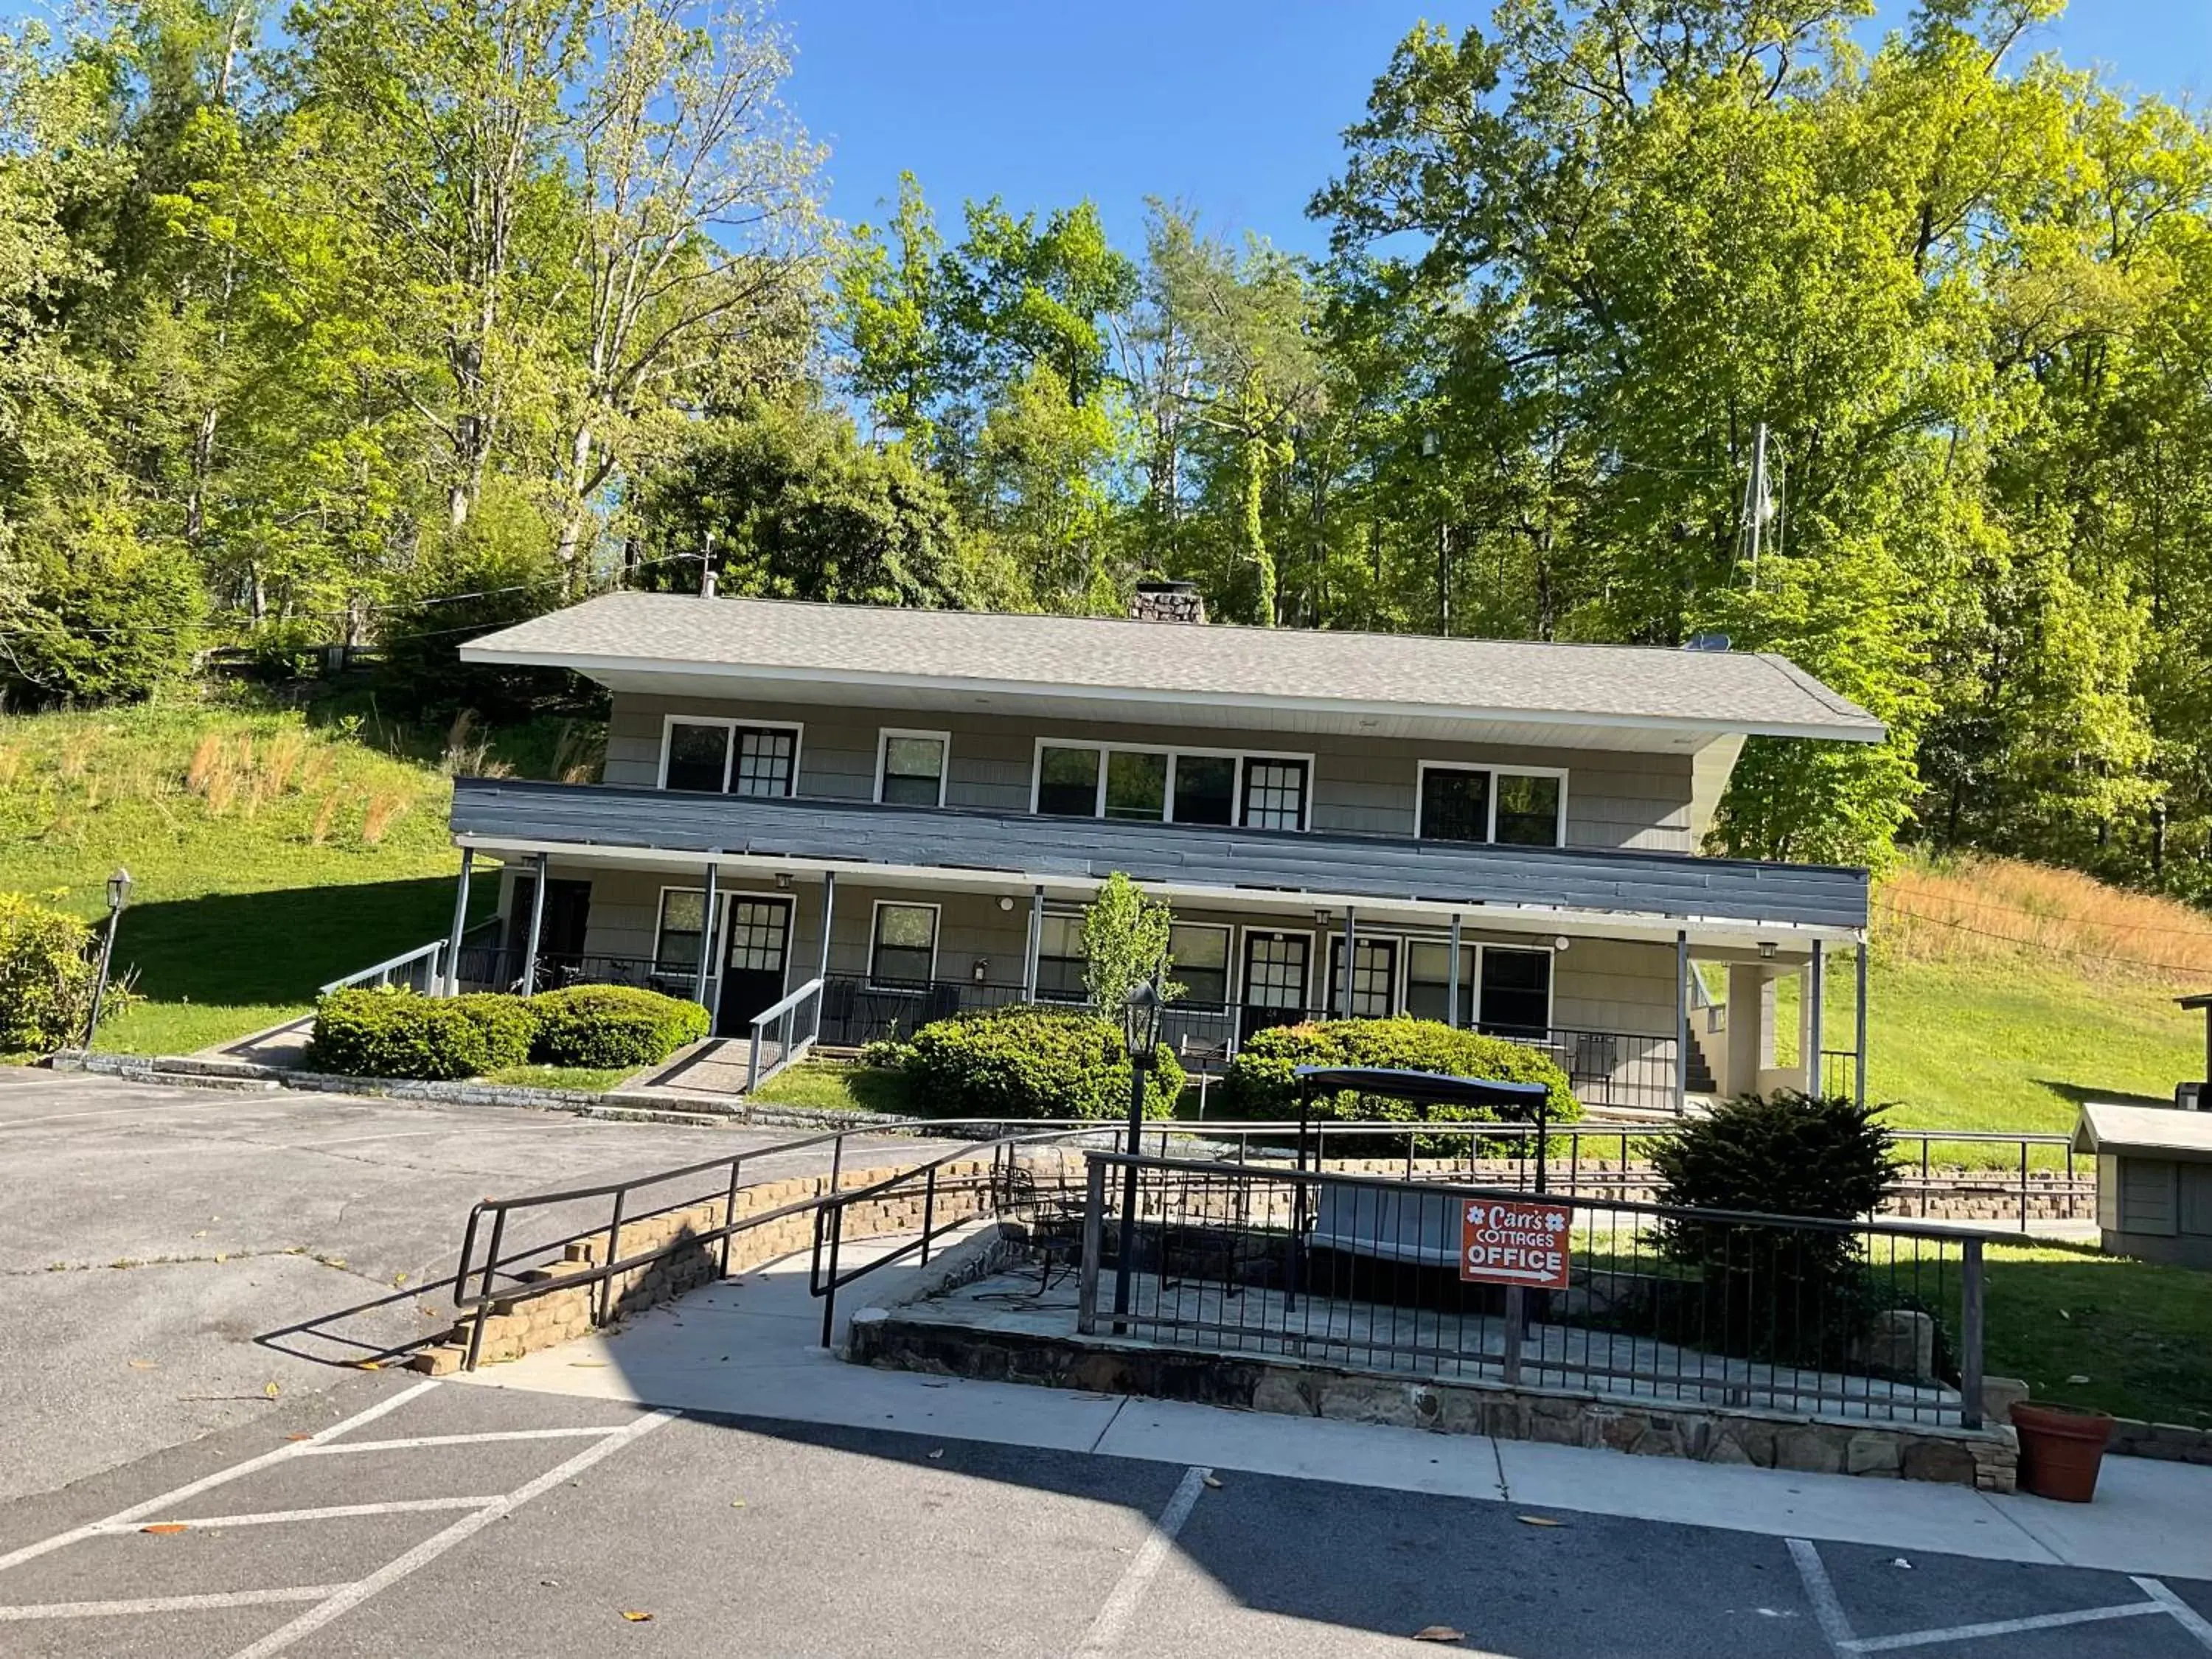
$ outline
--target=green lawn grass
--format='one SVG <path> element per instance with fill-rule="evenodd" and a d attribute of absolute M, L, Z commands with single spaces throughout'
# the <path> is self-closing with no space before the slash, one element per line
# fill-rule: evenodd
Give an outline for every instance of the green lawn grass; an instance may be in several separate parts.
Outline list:
<path fill-rule="evenodd" d="M 2028 1382 L 2033 1398 L 2093 1407 L 2148 1420 L 2212 1427 L 2212 1274 L 2103 1255 L 2089 1246 L 2039 1243 L 1990 1246 L 1986 1263 L 1985 1370 Z"/>
<path fill-rule="evenodd" d="M 532 1064 L 524 1064 L 498 1069 L 485 1074 L 481 1081 L 538 1088 L 565 1089 L 589 1092 L 605 1092 L 614 1088 L 634 1073 L 635 1068 L 598 1068 Z"/>
<path fill-rule="evenodd" d="M 318 985 L 443 934 L 449 925 L 457 854 L 447 842 L 448 779 L 434 765 L 380 748 L 353 726 L 319 724 L 301 712 L 229 702 L 9 717 L 0 732 L 0 879 L 91 921 L 104 916 L 108 872 L 127 866 L 134 881 L 115 948 L 117 974 L 131 976 L 140 1001 L 100 1030 L 99 1048 L 131 1053 L 185 1053 L 307 1012 Z M 488 906 L 492 884 L 477 890 Z"/>
<path fill-rule="evenodd" d="M 763 1103 L 808 1109 L 873 1112 L 898 1116 L 915 1115 L 910 1083 L 901 1072 L 865 1066 L 848 1061 L 824 1059 L 803 1060 L 782 1072 L 763 1087 L 755 1097 Z"/>

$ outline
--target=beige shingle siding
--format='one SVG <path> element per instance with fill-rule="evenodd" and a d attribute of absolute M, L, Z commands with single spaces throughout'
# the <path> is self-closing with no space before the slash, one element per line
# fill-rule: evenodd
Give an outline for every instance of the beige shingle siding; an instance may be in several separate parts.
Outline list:
<path fill-rule="evenodd" d="M 1110 692 L 1402 706 L 1408 709 L 1693 722 L 1711 729 L 1814 731 L 1866 741 L 1881 735 L 1872 717 L 1778 656 L 1612 646 L 1449 640 L 1428 637 L 859 607 L 621 592 L 605 596 L 476 641 L 463 653 L 471 659 L 788 671 L 796 677 L 859 676 Z"/>
<path fill-rule="evenodd" d="M 1058 720 L 1036 724 L 993 716 L 616 694 L 610 723 L 605 782 L 641 788 L 657 785 L 664 720 L 672 714 L 804 724 L 798 793 L 817 799 L 872 799 L 879 731 L 884 727 L 948 730 L 953 734 L 947 805 L 1015 812 L 1029 811 L 1036 743 L 1039 737 L 1172 746 L 1311 753 L 1315 760 L 1312 829 L 1409 838 L 1414 833 L 1418 769 L 1421 760 L 1565 769 L 1569 772 L 1566 845 L 1589 848 L 1687 853 L 1692 770 L 1688 757 L 1658 753 L 1439 743 L 1322 735 L 1294 738 L 1261 731 L 1184 732 L 1163 726 Z"/>

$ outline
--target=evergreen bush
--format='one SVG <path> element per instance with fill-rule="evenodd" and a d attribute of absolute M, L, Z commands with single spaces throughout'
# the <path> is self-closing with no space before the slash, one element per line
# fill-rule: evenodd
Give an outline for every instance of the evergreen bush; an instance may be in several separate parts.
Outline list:
<path fill-rule="evenodd" d="M 963 1014 L 923 1026 L 915 1032 L 903 1063 L 921 1110 L 937 1116 L 986 1119 L 1054 1118 L 1112 1119 L 1127 1115 L 1132 1088 L 1130 1064 L 1119 1024 L 1080 1010 L 1023 1005 Z M 1146 1082 L 1146 1115 L 1170 1116 L 1184 1085 L 1184 1073 L 1168 1045 L 1160 1044 Z"/>
<path fill-rule="evenodd" d="M 708 1012 L 700 1004 L 641 988 L 619 986 L 581 986 L 541 994 L 529 1000 L 537 1033 L 530 1058 L 546 1065 L 598 1068 L 634 1068 L 659 1063 L 678 1048 L 705 1037 L 709 1029 Z"/>
<path fill-rule="evenodd" d="M 1693 1209 L 1759 1212 L 1850 1221 L 1878 1209 L 1896 1176 L 1892 1139 L 1878 1117 L 1884 1107 L 1859 1105 L 1850 1097 L 1782 1091 L 1735 1098 L 1660 1141 L 1652 1157 L 1664 1204 Z M 1654 1230 L 1666 1255 L 1698 1271 L 1705 1288 L 1702 1327 L 1739 1333 L 1745 1352 L 1832 1363 L 1873 1310 L 1859 1235 L 1847 1229 L 1805 1229 L 1669 1217 Z"/>

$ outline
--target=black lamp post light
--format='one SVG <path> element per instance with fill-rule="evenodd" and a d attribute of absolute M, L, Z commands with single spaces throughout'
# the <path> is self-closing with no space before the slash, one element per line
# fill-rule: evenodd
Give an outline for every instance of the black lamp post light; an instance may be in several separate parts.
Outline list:
<path fill-rule="evenodd" d="M 109 912 L 98 964 L 94 995 L 82 1048 L 88 1053 L 93 1048 L 94 1039 L 110 975 L 112 954 L 119 917 L 126 903 L 132 880 L 126 868 L 118 867 L 106 882 Z"/>
<path fill-rule="evenodd" d="M 1154 1063 L 1164 1005 L 1156 975 L 1151 980 L 1139 982 L 1130 989 L 1123 1007 L 1124 1042 L 1131 1065 L 1132 1084 L 1127 1152 L 1132 1159 L 1140 1155 L 1148 1073 Z M 1126 1169 L 1117 1250 L 1114 1312 L 1118 1317 L 1128 1313 L 1139 1185 L 1138 1170 L 1133 1162 Z M 1125 1329 L 1117 1318 L 1116 1334 Z"/>

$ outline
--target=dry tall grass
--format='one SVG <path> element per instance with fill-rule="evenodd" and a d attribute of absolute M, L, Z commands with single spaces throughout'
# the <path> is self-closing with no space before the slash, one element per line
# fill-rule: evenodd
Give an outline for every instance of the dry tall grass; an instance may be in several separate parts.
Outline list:
<path fill-rule="evenodd" d="M 2116 889 L 2080 872 L 2005 859 L 1966 858 L 1939 863 L 1905 863 L 1881 882 L 1874 894 L 1873 931 L 1878 949 L 1909 960 L 1999 963 L 2030 960 L 2097 978 L 2138 980 L 2195 989 L 2212 981 L 2212 918 L 2173 900 Z"/>
<path fill-rule="evenodd" d="M 367 806 L 361 837 L 364 844 L 372 847 L 380 844 L 392 823 L 406 811 L 410 802 L 404 795 L 379 792 L 371 795 Z"/>

